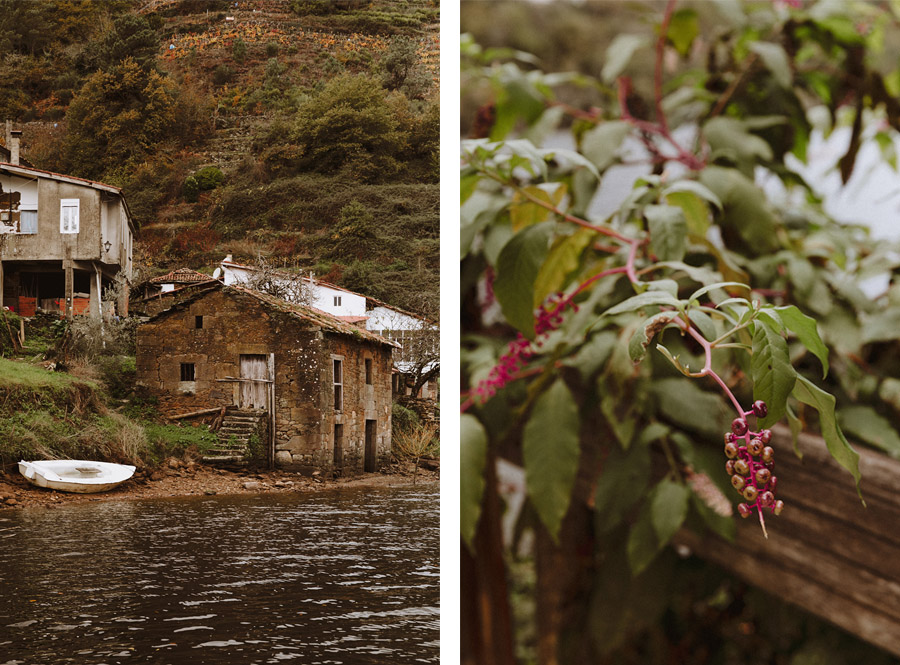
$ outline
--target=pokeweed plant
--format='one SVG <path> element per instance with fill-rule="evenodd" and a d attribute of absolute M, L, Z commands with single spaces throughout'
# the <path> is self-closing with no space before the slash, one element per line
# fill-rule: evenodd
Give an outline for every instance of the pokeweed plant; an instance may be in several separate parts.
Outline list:
<path fill-rule="evenodd" d="M 594 535 L 620 534 L 632 575 L 646 572 L 682 525 L 704 524 L 726 538 L 734 536 L 733 507 L 726 494 L 737 490 L 741 517 L 756 515 L 767 538 L 765 517 L 786 509 L 776 495 L 774 460 L 771 426 L 786 420 L 795 437 L 814 419 L 832 457 L 850 473 L 859 492 L 858 456 L 842 433 L 842 422 L 860 439 L 898 455 L 900 439 L 884 417 L 900 410 L 895 384 L 870 363 L 897 334 L 889 325 L 898 315 L 867 298 L 859 285 L 874 274 L 892 274 L 900 264 L 888 243 L 875 243 L 861 227 L 837 224 L 826 214 L 812 187 L 787 164 L 804 159 L 813 128 L 823 117 L 850 128 L 849 148 L 834 167 L 848 182 L 863 138 L 870 137 L 895 169 L 892 147 L 900 119 L 900 74 L 880 72 L 870 60 L 896 10 L 864 3 L 722 3 L 728 28 L 703 36 L 697 11 L 666 0 L 655 36 L 622 34 L 609 44 L 599 81 L 581 74 L 546 74 L 535 67 L 534 57 L 509 49 L 485 49 L 463 35 L 463 84 L 492 91 L 461 150 L 461 272 L 463 293 L 462 538 L 472 551 L 498 531 L 478 524 L 498 485 L 486 471 L 499 455 L 523 464 L 528 502 L 552 542 L 564 549 L 566 518 L 585 505 L 592 511 Z M 597 215 L 591 203 L 615 166 L 639 164 L 648 166 L 613 213 Z M 631 57 L 644 47 L 653 49 L 653 79 L 646 94 L 626 75 Z M 555 90 L 581 87 L 600 101 L 586 109 L 572 107 Z M 542 147 L 544 137 L 569 130 L 576 148 Z M 781 202 L 769 198 L 759 183 L 761 176 L 778 182 L 788 194 Z M 669 471 L 651 474 L 651 447 L 657 448 Z M 724 449 L 714 456 L 705 444 L 726 429 Z M 682 63 L 673 81 L 666 81 L 666 62 Z M 892 286 L 882 300 L 900 303 Z M 875 406 L 859 406 L 860 395 Z"/>

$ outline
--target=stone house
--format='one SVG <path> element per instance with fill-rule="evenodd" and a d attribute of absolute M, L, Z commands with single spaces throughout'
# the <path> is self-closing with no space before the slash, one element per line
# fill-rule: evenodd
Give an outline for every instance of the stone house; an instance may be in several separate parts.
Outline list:
<path fill-rule="evenodd" d="M 265 454 L 274 466 L 306 472 L 335 469 L 344 472 L 374 471 L 391 453 L 391 377 L 392 353 L 395 343 L 325 313 L 240 287 L 214 281 L 198 286 L 138 327 L 136 343 L 137 385 L 158 400 L 160 413 L 170 416 L 219 408 L 256 410 L 266 414 Z"/>
<path fill-rule="evenodd" d="M 104 290 L 120 274 L 130 281 L 132 273 L 132 246 L 135 229 L 127 204 L 120 188 L 102 183 L 36 169 L 20 163 L 17 131 L 7 136 L 9 161 L 0 163 L 0 304 L 26 316 L 33 315 L 37 309 L 62 312 L 68 317 L 83 313 L 98 316 L 111 313 L 113 303 L 102 303 Z M 115 305 L 119 315 L 127 314 L 128 301 L 126 292 Z"/>

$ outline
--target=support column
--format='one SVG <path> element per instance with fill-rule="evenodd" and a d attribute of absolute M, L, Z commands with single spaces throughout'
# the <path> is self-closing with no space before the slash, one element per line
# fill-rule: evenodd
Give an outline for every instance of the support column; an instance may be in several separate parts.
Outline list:
<path fill-rule="evenodd" d="M 92 264 L 94 269 L 94 274 L 90 280 L 89 303 L 89 310 L 91 318 L 100 318 L 102 314 L 102 307 L 101 302 L 102 294 L 101 290 L 102 280 L 101 274 L 96 264 Z"/>
<path fill-rule="evenodd" d="M 65 275 L 65 316 L 68 321 L 73 321 L 74 289 L 74 269 L 71 260 L 63 260 L 63 267 Z"/>

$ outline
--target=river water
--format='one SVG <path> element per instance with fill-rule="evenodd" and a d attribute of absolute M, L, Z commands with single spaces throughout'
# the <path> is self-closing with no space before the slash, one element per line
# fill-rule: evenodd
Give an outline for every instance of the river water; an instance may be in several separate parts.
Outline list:
<path fill-rule="evenodd" d="M 420 488 L 355 488 L 305 494 L 110 501 L 0 513 L 0 665 L 151 663 L 177 665 L 184 663 L 246 664 L 292 662 L 307 664 L 437 663 L 439 654 L 439 501 L 437 485 Z"/>

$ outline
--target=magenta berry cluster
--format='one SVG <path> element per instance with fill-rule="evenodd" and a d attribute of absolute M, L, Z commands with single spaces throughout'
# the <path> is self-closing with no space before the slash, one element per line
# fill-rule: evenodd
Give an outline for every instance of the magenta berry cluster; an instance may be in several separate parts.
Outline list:
<path fill-rule="evenodd" d="M 731 425 L 731 431 L 725 434 L 726 471 L 730 474 L 732 487 L 746 500 L 738 505 L 738 512 L 744 518 L 748 517 L 755 511 L 762 513 L 763 509 L 768 509 L 776 515 L 780 514 L 784 507 L 784 502 L 775 498 L 777 479 L 772 472 L 774 465 L 774 450 L 770 445 L 772 434 L 767 428 L 757 432 L 750 429 L 746 416 L 754 415 L 758 418 L 765 417 L 768 411 L 765 402 L 759 400 L 754 403 L 752 409 L 734 420 Z"/>
<path fill-rule="evenodd" d="M 488 376 L 473 389 L 472 394 L 485 400 L 493 396 L 499 390 L 516 377 L 516 376 L 536 353 L 535 349 L 542 346 L 544 336 L 557 329 L 563 323 L 563 312 L 568 308 L 578 312 L 578 305 L 571 302 L 571 297 L 566 297 L 563 293 L 559 292 L 550 296 L 535 314 L 535 340 L 529 340 L 519 333 L 515 339 L 509 343 L 506 350 Z"/>

